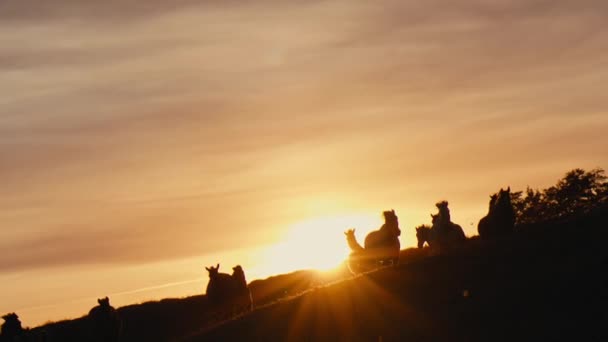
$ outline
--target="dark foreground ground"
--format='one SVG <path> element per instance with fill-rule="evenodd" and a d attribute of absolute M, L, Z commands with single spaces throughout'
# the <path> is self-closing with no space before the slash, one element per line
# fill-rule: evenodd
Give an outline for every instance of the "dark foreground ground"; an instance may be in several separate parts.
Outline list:
<path fill-rule="evenodd" d="M 570 220 L 526 227 L 512 237 L 493 241 L 470 240 L 460 248 L 439 253 L 427 249 L 402 251 L 400 265 L 340 281 L 345 274 L 338 274 L 329 278 L 310 271 L 302 271 L 250 283 L 257 309 L 234 320 L 224 321 L 210 310 L 204 296 L 158 301 L 120 308 L 119 313 L 124 322 L 123 341 L 608 341 L 608 210 Z M 89 341 L 82 318 L 47 325 L 33 330 L 45 330 L 49 341 Z"/>
<path fill-rule="evenodd" d="M 330 286 L 318 288 L 294 299 L 254 311 L 250 314 L 191 337 L 189 341 L 608 341 L 608 217 L 605 212 L 581 218 L 523 228 L 520 233 L 508 239 L 488 242 L 473 240 L 461 249 L 417 259 L 399 266 L 380 270 Z"/>

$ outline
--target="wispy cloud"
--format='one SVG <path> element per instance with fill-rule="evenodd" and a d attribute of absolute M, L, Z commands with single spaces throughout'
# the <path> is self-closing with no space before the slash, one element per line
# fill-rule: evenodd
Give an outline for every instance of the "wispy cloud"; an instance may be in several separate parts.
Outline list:
<path fill-rule="evenodd" d="M 174 257 L 263 242 L 298 210 L 285 204 L 315 193 L 341 193 L 363 198 L 397 198 L 403 206 L 411 202 L 406 196 L 445 196 L 470 202 L 471 193 L 483 195 L 469 205 L 481 207 L 489 187 L 498 183 L 550 182 L 568 167 L 606 164 L 606 103 L 604 86 L 608 80 L 608 9 L 604 1 L 501 1 L 431 2 L 390 1 L 360 4 L 342 1 L 285 2 L 87 2 L 63 0 L 50 2 L 4 0 L 0 5 L 0 39 L 3 43 L 0 70 L 0 175 L 4 184 L 0 210 L 1 246 L 19 251 L 0 262 L 0 270 L 31 268 L 74 263 L 128 263 Z"/>

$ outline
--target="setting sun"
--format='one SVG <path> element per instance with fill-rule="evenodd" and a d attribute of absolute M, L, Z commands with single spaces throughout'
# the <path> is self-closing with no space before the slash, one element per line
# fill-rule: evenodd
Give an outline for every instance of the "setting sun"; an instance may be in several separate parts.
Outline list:
<path fill-rule="evenodd" d="M 213 276 L 233 279 L 218 288 L 231 292 L 252 283 L 256 305 L 269 303 L 279 294 L 294 294 L 320 279 L 351 276 L 379 266 L 410 263 L 400 256 L 428 252 L 416 246 L 442 245 L 445 235 L 458 241 L 479 235 L 479 223 L 496 206 L 492 195 L 509 186 L 517 209 L 534 211 L 524 198 L 542 199 L 544 194 L 526 190 L 551 188 L 566 170 L 608 167 L 608 1 L 405 1 L 148 1 L 0 0 L 0 176 L 2 187 L 0 207 L 0 341 L 3 314 L 17 313 L 23 327 L 32 329 L 47 322 L 82 317 L 107 296 L 112 306 L 133 313 L 131 306 L 155 300 L 171 306 L 181 297 L 201 304 Z M 158 340 L 180 340 L 181 335 L 158 336 L 158 328 L 185 335 L 218 317 L 200 317 L 201 308 L 192 307 L 196 317 L 162 309 L 173 322 L 156 322 L 145 315 L 133 314 L 128 334 L 148 332 Z M 470 292 L 469 300 L 478 297 L 477 290 L 456 288 L 445 293 Z M 149 340 L 137 334 L 121 340 Z M 495 226 L 486 218 L 481 230 Z M 146 322 L 142 328 L 133 328 L 133 321 Z M 436 204 L 446 202 L 441 216 Z M 539 216 L 558 210 L 537 210 Z M 346 298 L 367 298 L 360 293 Z"/>
<path fill-rule="evenodd" d="M 286 234 L 279 243 L 268 248 L 262 257 L 261 263 L 266 265 L 267 269 L 273 273 L 287 272 L 299 269 L 306 269 L 329 270 L 336 267 L 347 258 L 349 251 L 344 235 L 344 231 L 349 228 L 356 228 L 358 238 L 362 241 L 365 233 L 370 230 L 376 229 L 382 224 L 380 215 L 362 214 L 344 214 L 319 217 L 301 221 L 290 226 Z"/>

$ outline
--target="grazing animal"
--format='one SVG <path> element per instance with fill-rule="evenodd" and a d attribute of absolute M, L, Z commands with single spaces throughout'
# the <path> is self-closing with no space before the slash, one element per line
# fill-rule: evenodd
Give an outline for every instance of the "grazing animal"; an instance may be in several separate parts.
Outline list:
<path fill-rule="evenodd" d="M 219 263 L 214 267 L 205 267 L 209 275 L 209 281 L 207 287 L 206 293 L 210 303 L 217 309 L 225 309 L 231 314 L 239 313 L 243 311 L 251 310 L 253 305 L 251 293 L 248 287 L 243 269 L 240 265 L 233 267 L 233 275 L 219 272 L 220 265 Z"/>
<path fill-rule="evenodd" d="M 432 226 L 424 225 L 416 227 L 416 235 L 418 242 L 418 247 L 422 248 L 426 242 L 431 247 L 448 248 L 460 244 L 467 239 L 461 226 L 452 222 L 447 201 L 442 201 L 435 204 L 439 211 L 439 214 L 431 214 L 432 220 Z"/>
<path fill-rule="evenodd" d="M 10 313 L 1 317 L 6 321 L 2 324 L 0 336 L 0 341 L 15 341 L 24 334 L 24 330 L 18 317 L 17 313 Z"/>
<path fill-rule="evenodd" d="M 122 330 L 122 322 L 115 308 L 110 305 L 109 298 L 105 296 L 105 298 L 98 299 L 98 305 L 94 307 L 90 310 L 87 318 L 89 326 L 90 337 L 92 341 L 107 342 L 115 342 L 119 340 Z"/>
<path fill-rule="evenodd" d="M 357 242 L 354 229 L 350 229 L 345 232 L 347 243 L 352 251 L 348 263 L 351 272 L 356 273 L 382 265 L 390 264 L 397 265 L 399 258 L 400 244 L 399 237 L 401 233 L 397 217 L 394 210 L 383 212 L 385 222 L 380 229 L 371 232 L 366 236 L 363 247 Z"/>
<path fill-rule="evenodd" d="M 489 205 L 488 214 L 479 221 L 478 226 L 478 232 L 481 238 L 485 239 L 503 236 L 513 233 L 515 224 L 515 213 L 511 202 L 510 187 L 505 190 L 501 188 L 498 193 L 491 196 Z"/>

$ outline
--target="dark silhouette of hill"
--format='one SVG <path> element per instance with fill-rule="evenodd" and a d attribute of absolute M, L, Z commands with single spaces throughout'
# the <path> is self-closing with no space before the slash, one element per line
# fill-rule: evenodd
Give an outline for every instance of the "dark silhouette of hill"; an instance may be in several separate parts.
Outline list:
<path fill-rule="evenodd" d="M 155 301 L 118 308 L 116 312 L 122 323 L 120 341 L 462 341 L 533 341 L 608 341 L 608 184 L 601 168 L 587 172 L 575 168 L 551 188 L 510 193 L 516 222 L 513 233 L 482 239 L 474 237 L 450 248 L 412 248 L 400 251 L 399 264 L 352 277 L 345 263 L 337 272 L 329 274 L 308 270 L 298 271 L 248 283 L 255 309 L 227 321 L 225 314 L 216 310 L 205 295 Z M 90 325 L 85 317 L 48 324 L 24 332 L 33 340 L 51 342 L 89 341 Z M 415 229 L 403 229 L 404 235 L 415 234 Z"/>
<path fill-rule="evenodd" d="M 198 295 L 185 298 L 174 298 L 131 305 L 119 308 L 117 312 L 123 323 L 121 341 L 168 341 L 175 340 L 202 329 L 212 324 L 217 324 L 224 316 L 214 313 L 206 295 Z M 344 278 L 349 274 L 345 266 L 341 266 L 341 271 L 330 274 L 326 274 L 312 270 L 303 270 L 281 275 L 273 276 L 266 279 L 252 281 L 249 286 L 256 307 L 263 307 L 281 299 L 292 297 L 321 284 L 326 284 Z M 67 342 L 86 341 L 90 339 L 90 333 L 86 315 L 80 318 L 51 323 L 32 329 L 32 335 L 41 335 L 43 331 L 48 342 L 63 341 Z"/>
<path fill-rule="evenodd" d="M 444 254 L 423 256 L 395 267 L 389 267 L 328 286 L 316 288 L 290 300 L 278 302 L 190 337 L 188 341 L 505 341 L 608 341 L 608 210 L 604 208 L 565 220 L 545 222 L 526 227 L 517 234 L 501 239 L 485 241 L 478 239 L 469 240 L 466 245 Z"/>
<path fill-rule="evenodd" d="M 347 276 L 347 270 L 330 276 L 314 271 L 299 271 L 249 283 L 255 305 L 254 310 L 237 318 L 223 322 L 210 311 L 206 296 L 202 295 L 179 299 L 168 299 L 123 307 L 116 309 L 123 322 L 122 341 L 400 341 L 504 341 L 508 340 L 577 341 L 608 341 L 608 209 L 604 208 L 566 219 L 556 219 L 520 226 L 517 233 L 504 238 L 484 241 L 477 238 L 469 239 L 462 245 L 443 252 L 428 248 L 402 250 L 398 266 L 384 268 L 354 277 Z M 88 336 L 86 317 L 49 324 L 31 330 L 32 334 L 46 333 L 46 341 L 86 341 Z"/>
<path fill-rule="evenodd" d="M 299 271 L 249 283 L 256 308 L 251 312 L 232 320 L 222 322 L 209 311 L 206 295 L 177 299 L 168 299 L 123 307 L 116 310 L 123 321 L 122 341 L 377 341 L 456 341 L 533 341 L 607 341 L 608 334 L 608 209 L 604 208 L 579 216 L 521 226 L 517 233 L 502 239 L 483 241 L 477 238 L 469 239 L 461 246 L 440 253 L 430 248 L 401 250 L 400 264 L 354 277 L 348 277 L 346 269 L 330 276 L 314 271 Z M 46 332 L 47 341 L 87 341 L 86 317 L 77 319 L 59 322 L 32 329 L 32 333 Z"/>

